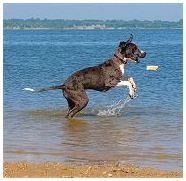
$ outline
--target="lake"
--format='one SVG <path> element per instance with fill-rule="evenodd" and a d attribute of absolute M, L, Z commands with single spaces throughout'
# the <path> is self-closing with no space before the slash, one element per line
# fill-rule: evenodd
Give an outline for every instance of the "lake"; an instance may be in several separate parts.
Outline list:
<path fill-rule="evenodd" d="M 96 162 L 120 162 L 124 164 L 133 164 L 141 166 L 148 166 L 167 170 L 182 169 L 183 165 L 182 153 L 183 141 L 182 137 L 183 129 L 183 31 L 179 29 L 127 29 L 125 30 L 65 30 L 57 31 L 43 30 L 33 31 L 35 30 L 4 31 L 4 60 L 3 64 L 4 72 L 4 143 L 4 161 L 17 161 L 24 160 L 33 162 L 44 161 L 55 161 L 67 163 L 82 163 L 84 164 Z M 68 120 L 64 118 L 67 107 L 67 103 L 60 90 L 36 94 L 21 90 L 26 87 L 39 88 L 62 84 L 69 75 L 78 70 L 89 66 L 93 66 L 101 63 L 112 56 L 120 41 L 127 40 L 131 32 L 134 36 L 134 42 L 143 50 L 147 52 L 147 56 L 138 64 L 129 63 L 124 73 L 133 77 L 137 85 L 138 91 L 138 97 L 130 101 L 125 104 L 124 102 L 128 94 L 128 89 L 123 87 L 111 89 L 107 92 L 88 91 L 89 103 L 87 107 L 73 120 Z M 123 101 L 119 110 L 119 114 L 110 114 L 111 107 L 121 100 Z M 146 65 L 159 65 L 159 70 L 154 72 L 146 71 Z"/>

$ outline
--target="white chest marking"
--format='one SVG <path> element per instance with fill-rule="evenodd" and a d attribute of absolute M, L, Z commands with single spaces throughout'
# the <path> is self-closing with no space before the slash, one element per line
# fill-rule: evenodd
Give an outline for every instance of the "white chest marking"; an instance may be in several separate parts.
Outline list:
<path fill-rule="evenodd" d="M 122 64 L 119 66 L 123 76 L 124 72 L 124 64 Z"/>

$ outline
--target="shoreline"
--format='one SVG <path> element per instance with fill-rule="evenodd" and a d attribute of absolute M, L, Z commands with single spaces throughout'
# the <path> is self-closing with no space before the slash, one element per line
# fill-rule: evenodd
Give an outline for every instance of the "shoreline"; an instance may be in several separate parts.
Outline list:
<path fill-rule="evenodd" d="M 129 30 L 133 29 L 138 30 L 168 30 L 166 29 L 175 30 L 183 30 L 183 28 L 172 28 L 168 27 L 160 28 L 141 28 L 132 27 L 128 28 L 92 28 L 94 29 L 90 28 L 63 28 L 59 29 L 51 28 L 28 28 L 18 29 L 14 28 L 16 29 L 12 28 L 4 28 L 3 31 L 45 31 L 43 30 L 50 31 L 56 31 L 71 30 L 84 30 L 82 31 L 87 30 Z"/>
<path fill-rule="evenodd" d="M 93 164 L 83 165 L 69 164 L 65 164 L 58 162 L 42 162 L 36 163 L 24 161 L 13 162 L 5 161 L 3 165 L 3 177 L 6 178 L 75 178 L 73 177 L 79 178 L 83 178 L 81 177 L 88 178 L 183 178 L 183 171 L 168 171 L 147 167 L 139 167 L 128 165 L 121 165 L 117 163 L 115 164 Z"/>

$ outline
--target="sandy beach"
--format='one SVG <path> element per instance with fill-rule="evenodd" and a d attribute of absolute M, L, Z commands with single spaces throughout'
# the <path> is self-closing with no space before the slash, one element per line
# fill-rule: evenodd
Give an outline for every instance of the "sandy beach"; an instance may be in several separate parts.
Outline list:
<path fill-rule="evenodd" d="M 76 178 L 80 177 L 95 178 L 106 178 L 104 177 L 111 178 L 166 178 L 179 178 L 183 177 L 183 172 L 181 171 L 167 171 L 159 170 L 152 168 L 141 168 L 133 166 L 121 165 L 117 164 L 104 164 L 82 165 L 68 165 L 60 163 L 54 162 L 37 163 L 23 162 L 4 162 L 4 177 L 9 178 L 71 178 L 76 177 Z"/>

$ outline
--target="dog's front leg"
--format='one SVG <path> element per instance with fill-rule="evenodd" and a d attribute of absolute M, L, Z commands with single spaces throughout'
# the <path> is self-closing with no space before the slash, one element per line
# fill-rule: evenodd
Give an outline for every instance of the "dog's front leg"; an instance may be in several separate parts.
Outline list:
<path fill-rule="evenodd" d="M 132 77 L 123 77 L 121 80 L 116 86 L 127 86 L 129 89 L 129 95 L 131 99 L 135 98 L 135 94 L 137 90 L 136 85 Z"/>
<path fill-rule="evenodd" d="M 133 78 L 131 77 L 129 77 L 128 80 L 131 84 L 133 88 L 135 93 L 136 93 L 137 89 L 136 85 Z"/>

